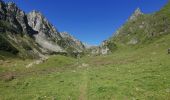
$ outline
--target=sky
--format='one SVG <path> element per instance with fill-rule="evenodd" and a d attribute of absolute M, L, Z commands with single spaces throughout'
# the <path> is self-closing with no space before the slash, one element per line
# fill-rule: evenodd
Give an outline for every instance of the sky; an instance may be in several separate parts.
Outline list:
<path fill-rule="evenodd" d="M 18 5 L 19 9 L 20 8 L 26 12 L 27 13 L 31 12 L 33 10 L 37 10 L 41 12 L 56 28 L 59 32 L 67 32 L 83 42 L 84 42 L 90 45 L 98 45 L 103 41 L 107 39 L 112 36 L 113 36 L 114 32 L 120 28 L 127 20 L 133 13 L 135 9 L 139 8 L 143 11 L 142 12 L 147 14 L 152 13 L 159 10 L 166 4 L 168 0 L 3 0 L 7 2 L 11 1 L 14 2 Z"/>

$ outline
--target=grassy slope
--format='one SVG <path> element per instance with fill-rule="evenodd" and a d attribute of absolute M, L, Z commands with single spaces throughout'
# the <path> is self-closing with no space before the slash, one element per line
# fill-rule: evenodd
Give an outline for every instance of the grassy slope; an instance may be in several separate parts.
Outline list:
<path fill-rule="evenodd" d="M 7 82 L 1 79 L 0 84 L 0 91 L 0 98 L 4 100 L 24 100 L 28 100 L 32 99 L 39 100 L 49 100 L 53 99 L 58 100 L 64 100 L 68 99 L 79 100 L 86 100 L 84 99 L 93 100 L 126 100 L 130 99 L 159 100 L 170 100 L 170 63 L 169 61 L 170 57 L 167 53 L 167 49 L 170 45 L 170 35 L 167 35 L 154 41 L 154 43 L 147 45 L 143 45 L 139 47 L 135 47 L 131 48 L 123 47 L 119 49 L 111 55 L 105 56 L 89 57 L 85 57 L 79 60 L 72 58 L 60 56 L 53 56 L 46 62 L 28 69 L 24 68 L 25 63 L 29 63 L 31 61 L 19 61 L 22 66 L 20 70 L 19 67 L 10 66 L 6 67 L 2 65 L 1 66 L 5 72 L 9 72 L 14 70 L 17 74 L 16 75 L 16 79 Z M 83 62 L 85 65 L 81 66 Z M 18 63 L 18 60 L 15 62 Z"/>
<path fill-rule="evenodd" d="M 116 35 L 109 39 L 113 42 L 117 44 L 115 45 L 125 44 L 125 45 L 129 44 L 130 41 L 135 39 L 139 42 L 138 43 L 137 45 L 142 44 L 147 44 L 151 42 L 152 44 L 153 39 L 161 37 L 163 35 L 169 34 L 170 32 L 170 2 L 169 2 L 159 11 L 155 13 L 151 14 L 144 14 L 137 17 L 137 19 L 133 20 L 129 20 L 121 27 Z"/>

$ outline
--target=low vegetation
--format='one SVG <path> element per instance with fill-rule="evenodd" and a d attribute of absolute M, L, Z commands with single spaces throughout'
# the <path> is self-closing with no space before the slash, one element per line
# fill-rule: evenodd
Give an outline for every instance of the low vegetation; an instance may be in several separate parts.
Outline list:
<path fill-rule="evenodd" d="M 25 61 L 17 59 L 8 59 L 2 62 L 0 66 L 1 70 L 0 81 L 0 92 L 0 98 L 3 100 L 28 100 L 32 99 L 37 100 L 65 100 L 69 99 L 74 100 L 110 100 L 114 99 L 119 100 L 131 99 L 138 100 L 136 99 L 153 100 L 170 100 L 170 70 L 169 63 L 170 56 L 167 51 L 170 44 L 170 35 L 166 35 L 161 38 L 156 40 L 151 44 L 134 47 L 129 48 L 125 46 L 119 47 L 112 55 L 84 57 L 79 59 L 69 57 L 61 56 L 52 56 L 46 61 L 44 63 L 27 68 L 25 66 L 33 61 L 31 60 L 25 60 Z"/>

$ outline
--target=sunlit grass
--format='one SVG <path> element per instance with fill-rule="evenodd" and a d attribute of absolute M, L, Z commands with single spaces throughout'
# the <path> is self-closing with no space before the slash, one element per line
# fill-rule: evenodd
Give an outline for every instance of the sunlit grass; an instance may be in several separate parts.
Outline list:
<path fill-rule="evenodd" d="M 51 56 L 48 60 L 41 64 L 26 68 L 25 65 L 33 61 L 27 60 L 11 59 L 9 63 L 2 64 L 0 68 L 2 69 L 1 74 L 5 74 L 7 72 L 15 72 L 16 76 L 14 80 L 6 81 L 2 78 L 0 81 L 0 92 L 0 98 L 3 100 L 28 100 L 32 99 L 37 100 L 66 100 L 68 99 L 77 100 L 85 98 L 89 100 L 134 100 L 138 99 L 149 100 L 170 100 L 170 60 L 170 55 L 167 54 L 167 50 L 170 45 L 170 35 L 168 35 L 156 40 L 151 43 L 129 48 L 123 46 L 116 51 L 110 55 L 100 56 L 84 57 L 78 60 L 74 58 L 61 56 Z M 16 64 L 19 66 L 12 66 Z"/>

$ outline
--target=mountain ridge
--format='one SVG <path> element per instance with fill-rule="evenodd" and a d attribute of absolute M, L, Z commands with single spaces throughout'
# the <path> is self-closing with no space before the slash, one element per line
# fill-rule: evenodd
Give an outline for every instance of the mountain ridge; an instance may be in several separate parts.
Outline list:
<path fill-rule="evenodd" d="M 41 56 L 41 55 L 57 53 L 55 54 L 64 54 L 73 53 L 73 51 L 78 51 L 76 52 L 83 51 L 84 47 L 84 46 L 82 42 L 76 39 L 72 38 L 70 38 L 70 42 L 71 40 L 73 44 L 65 46 L 68 42 L 63 35 L 63 37 L 62 37 L 60 32 L 49 22 L 41 12 L 34 10 L 31 12 L 27 14 L 19 8 L 18 8 L 16 4 L 12 2 L 6 3 L 4 1 L 0 0 L 0 23 L 1 21 L 0 32 L 1 37 L 0 46 L 1 46 L 0 50 L 10 52 L 14 50 L 17 55 L 24 57 L 35 55 L 37 57 L 36 58 Z M 72 51 L 65 50 L 68 48 L 72 46 Z M 76 45 L 79 41 L 80 43 L 81 44 Z M 80 46 L 80 49 L 79 47 L 75 46 Z M 33 57 L 32 57 L 30 58 L 35 58 Z M 66 44 L 64 45 L 61 44 Z"/>
<path fill-rule="evenodd" d="M 142 13 L 140 9 L 138 7 L 134 12 L 124 24 L 114 33 L 113 33 L 114 35 L 107 40 L 106 41 L 110 44 L 115 45 L 115 47 L 116 49 L 116 46 L 130 46 L 128 47 L 135 46 L 139 46 L 145 44 L 151 43 L 154 42 L 153 40 L 162 36 L 162 35 L 166 35 L 170 33 L 170 13 L 170 0 L 163 8 L 156 12 L 151 14 L 146 14 Z M 108 44 L 104 45 L 111 49 L 109 50 L 112 52 L 114 52 L 114 49 L 110 48 Z"/>

